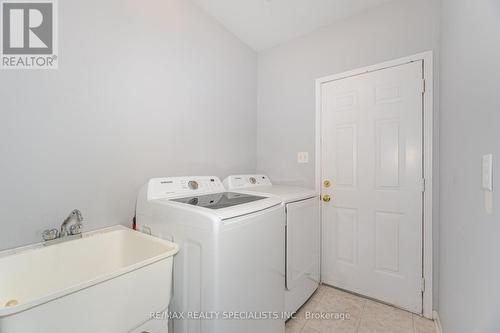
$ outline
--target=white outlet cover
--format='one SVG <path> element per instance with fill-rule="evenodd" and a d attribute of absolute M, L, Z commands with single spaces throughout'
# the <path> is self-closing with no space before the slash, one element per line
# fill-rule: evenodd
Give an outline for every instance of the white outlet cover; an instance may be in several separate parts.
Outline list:
<path fill-rule="evenodd" d="M 297 155 L 297 163 L 304 164 L 309 162 L 308 152 L 298 152 Z"/>

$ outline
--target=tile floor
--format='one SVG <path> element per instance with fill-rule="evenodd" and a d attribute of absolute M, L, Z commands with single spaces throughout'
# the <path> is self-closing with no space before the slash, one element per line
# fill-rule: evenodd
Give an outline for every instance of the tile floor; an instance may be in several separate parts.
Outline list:
<path fill-rule="evenodd" d="M 286 324 L 286 333 L 408 333 L 436 333 L 434 322 L 432 321 L 399 309 L 351 294 L 326 286 L 321 286 L 307 303 L 298 311 L 295 319 L 290 319 Z M 344 313 L 350 316 L 348 319 L 330 318 L 311 318 L 311 314 L 319 315 L 321 313 L 332 316 Z"/>

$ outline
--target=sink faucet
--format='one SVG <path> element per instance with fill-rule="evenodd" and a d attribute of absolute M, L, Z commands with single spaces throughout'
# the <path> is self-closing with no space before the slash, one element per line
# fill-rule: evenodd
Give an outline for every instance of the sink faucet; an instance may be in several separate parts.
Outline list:
<path fill-rule="evenodd" d="M 57 239 L 68 238 L 70 237 L 73 238 L 81 237 L 81 230 L 83 226 L 83 217 L 81 211 L 77 209 L 74 209 L 63 222 L 60 228 L 60 230 L 56 229 L 48 229 L 43 232 L 42 237 L 44 241 L 53 241 Z"/>

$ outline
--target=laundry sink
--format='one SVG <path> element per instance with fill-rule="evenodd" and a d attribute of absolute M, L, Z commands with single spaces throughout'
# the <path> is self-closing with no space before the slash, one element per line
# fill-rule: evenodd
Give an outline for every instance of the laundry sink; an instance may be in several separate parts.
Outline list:
<path fill-rule="evenodd" d="M 122 226 L 108 228 L 83 234 L 82 238 L 51 245 L 41 243 L 25 247 L 0 252 L 0 332 L 19 333 L 33 332 L 44 333 L 90 333 L 122 333 L 132 331 L 150 319 L 151 313 L 165 311 L 168 306 L 170 298 L 173 255 L 179 250 L 176 244 L 131 230 Z"/>

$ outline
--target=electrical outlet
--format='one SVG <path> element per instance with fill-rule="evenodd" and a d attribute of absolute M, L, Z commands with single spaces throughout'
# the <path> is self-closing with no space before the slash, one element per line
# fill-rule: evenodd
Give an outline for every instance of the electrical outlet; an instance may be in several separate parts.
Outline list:
<path fill-rule="evenodd" d="M 308 152 L 298 152 L 297 155 L 297 163 L 304 164 L 309 162 Z"/>

